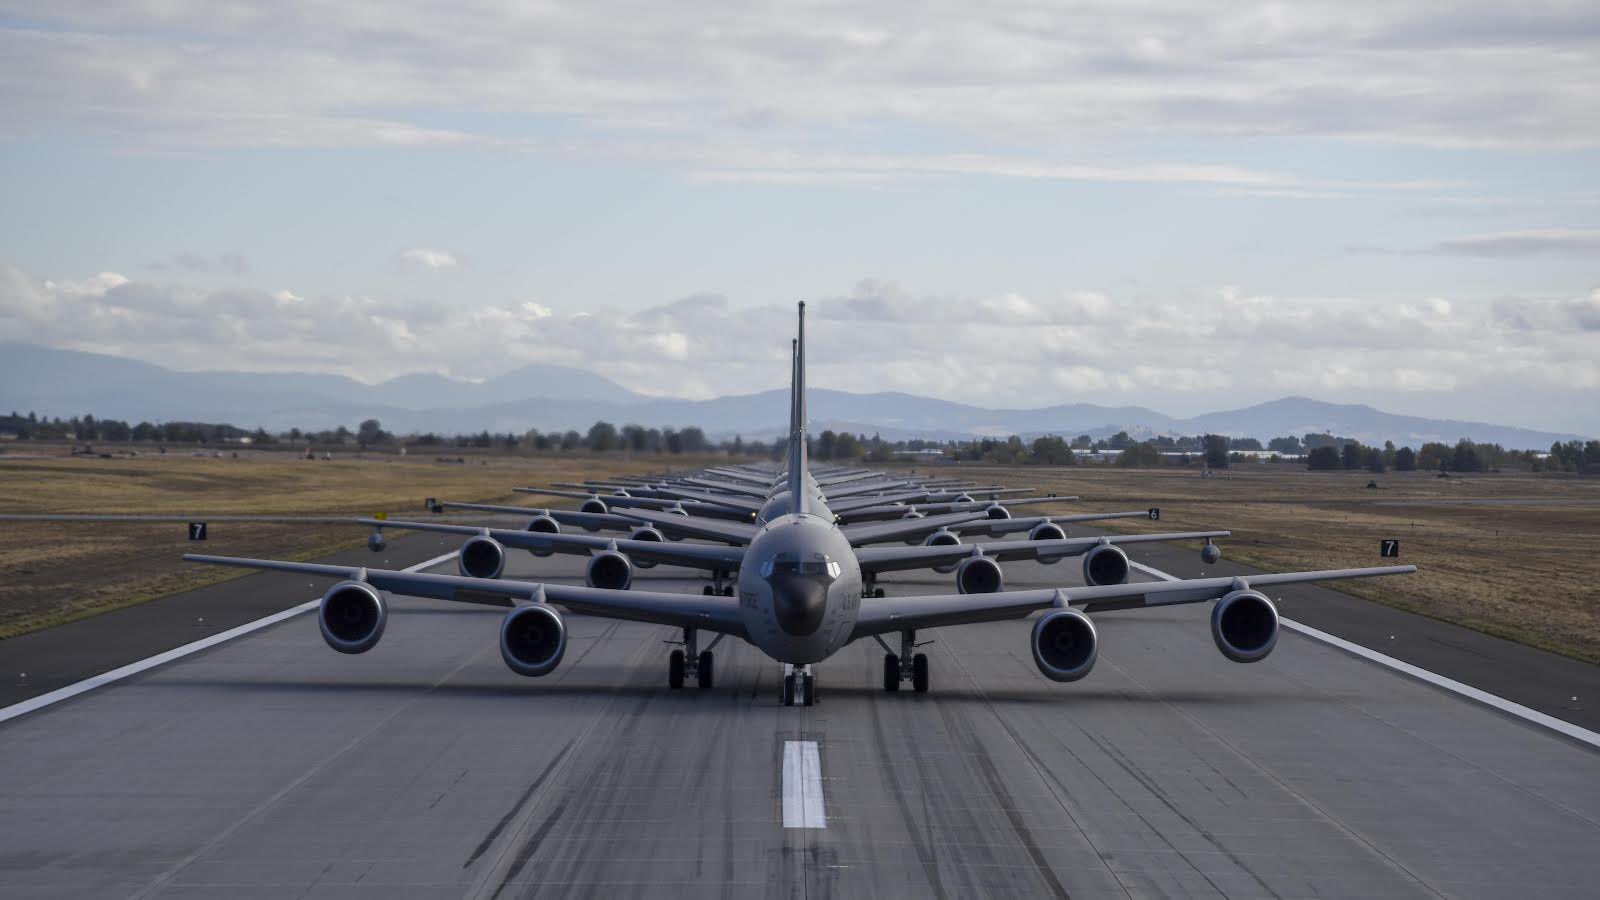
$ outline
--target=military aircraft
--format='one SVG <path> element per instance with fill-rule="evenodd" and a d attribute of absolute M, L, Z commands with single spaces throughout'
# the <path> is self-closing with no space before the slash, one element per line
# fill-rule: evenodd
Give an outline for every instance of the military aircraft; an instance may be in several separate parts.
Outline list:
<path fill-rule="evenodd" d="M 883 688 L 895 692 L 908 680 L 919 694 L 931 687 L 927 655 L 914 652 L 918 630 L 1014 618 L 1045 610 L 1031 627 L 1031 652 L 1038 670 L 1051 681 L 1068 682 L 1086 677 L 1097 659 L 1098 634 L 1088 612 L 1213 601 L 1209 631 L 1220 653 L 1237 663 L 1263 660 L 1275 648 L 1280 624 L 1275 605 L 1260 589 L 1284 584 L 1411 573 L 1415 566 L 1360 568 L 1041 589 L 892 597 L 867 596 L 867 567 L 810 480 L 806 449 L 804 307 L 801 303 L 793 369 L 794 385 L 784 491 L 770 500 L 788 507 L 764 518 L 748 546 L 726 550 L 754 563 L 738 565 L 737 597 L 668 593 L 219 556 L 185 555 L 192 562 L 291 572 L 340 580 L 323 597 L 317 613 L 323 638 L 336 651 L 361 654 L 379 643 L 387 623 L 387 593 L 509 608 L 499 628 L 499 646 L 506 665 L 521 675 L 540 676 L 556 670 L 567 648 L 567 629 L 558 606 L 572 613 L 658 624 L 682 629 L 682 647 L 668 654 L 668 686 L 680 689 L 691 676 L 704 689 L 714 685 L 714 646 L 729 636 L 744 640 L 785 666 L 781 699 L 785 705 L 812 704 L 818 697 L 813 667 L 852 642 L 871 638 L 884 647 Z M 901 641 L 898 654 L 882 637 L 896 634 Z M 716 636 L 703 650 L 697 642 L 702 631 Z M 920 547 L 924 553 L 948 552 L 945 548 Z"/>

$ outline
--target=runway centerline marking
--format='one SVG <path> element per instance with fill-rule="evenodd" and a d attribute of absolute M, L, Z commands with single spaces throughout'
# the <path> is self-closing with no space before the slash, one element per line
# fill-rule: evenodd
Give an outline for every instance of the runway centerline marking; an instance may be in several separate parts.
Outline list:
<path fill-rule="evenodd" d="M 8 721 L 229 641 L 281 622 L 317 608 L 322 598 L 318 598 L 233 628 L 97 675 L 0 709 L 0 724 Z M 453 551 L 406 568 L 404 572 L 417 572 L 454 558 L 460 551 Z"/>
<path fill-rule="evenodd" d="M 1600 734 L 1455 680 L 1449 678 L 1287 618 L 1280 616 L 1280 624 L 1285 628 L 1474 701 L 1478 702 L 1596 748 L 1600 748 Z M 1130 566 L 1160 580 L 1177 581 L 1178 577 L 1141 563 L 1130 562 Z"/>
<path fill-rule="evenodd" d="M 821 783 L 820 756 L 817 743 L 813 741 L 785 741 L 783 771 L 783 820 L 785 828 L 826 828 L 826 816 Z"/>

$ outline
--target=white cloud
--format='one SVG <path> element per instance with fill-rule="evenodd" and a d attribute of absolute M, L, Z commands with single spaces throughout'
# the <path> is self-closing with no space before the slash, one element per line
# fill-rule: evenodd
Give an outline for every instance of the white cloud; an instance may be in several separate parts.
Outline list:
<path fill-rule="evenodd" d="M 1005 293 L 976 297 L 916 294 L 892 282 L 869 280 L 838 297 L 809 302 L 812 384 L 855 391 L 896 390 L 1004 407 L 1034 407 L 1066 402 L 1143 403 L 1166 409 L 1176 397 L 1210 409 L 1295 393 L 1384 404 L 1407 392 L 1489 392 L 1525 398 L 1498 416 L 1524 422 L 1528 405 L 1547 392 L 1600 388 L 1600 289 L 1579 297 L 1505 298 L 1493 303 L 1425 296 L 1404 304 L 1358 298 L 1284 298 L 1224 286 L 1195 301 L 1149 300 L 1070 290 L 1047 298 Z M 208 290 L 136 281 L 110 272 L 79 280 L 44 280 L 0 264 L 0 339 L 129 355 L 175 367 L 336 372 L 371 382 L 418 370 L 484 379 L 533 360 L 590 368 L 642 393 L 700 397 L 756 391 L 785 384 L 793 307 L 739 305 L 720 295 L 700 294 L 630 312 L 603 308 L 569 315 L 532 301 L 472 306 L 295 291 Z"/>
<path fill-rule="evenodd" d="M 0 37 L 0 129 L 17 134 L 52 127 L 94 127 L 155 144 L 190 146 L 375 146 L 476 144 L 544 149 L 539 139 L 428 122 L 427 109 L 565 118 L 639 151 L 689 152 L 744 142 L 766 147 L 830 146 L 814 137 L 871 123 L 1009 140 L 1025 145 L 1104 150 L 1104 142 L 1173 136 L 1304 136 L 1455 147 L 1575 148 L 1600 146 L 1600 81 L 1596 81 L 1598 11 L 1591 3 L 1515 6 L 1478 0 L 1447 4 L 1408 0 L 1379 4 L 1246 2 L 1027 3 L 689 4 L 388 3 L 381 17 L 354 0 L 250 5 L 187 0 L 109 4 L 93 0 L 19 4 Z M 1004 173 L 1029 177 L 1125 177 L 1116 166 L 1017 160 Z M 724 167 L 711 155 L 692 167 L 709 178 L 805 179 L 808 166 Z M 1186 182 L 1220 173 L 1175 164 L 1165 177 Z M 946 157 L 934 168 L 994 169 L 991 162 Z M 592 146 L 552 150 L 592 155 Z"/>
<path fill-rule="evenodd" d="M 425 269 L 430 270 L 453 269 L 460 267 L 456 256 L 448 252 L 424 248 L 407 248 L 397 254 L 396 261 L 402 269 Z"/>

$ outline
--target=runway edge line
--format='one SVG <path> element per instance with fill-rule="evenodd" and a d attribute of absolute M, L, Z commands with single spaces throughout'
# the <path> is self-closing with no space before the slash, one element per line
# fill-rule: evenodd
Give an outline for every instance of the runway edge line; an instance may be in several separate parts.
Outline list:
<path fill-rule="evenodd" d="M 1422 681 L 1519 718 L 1600 750 L 1600 734 L 1487 692 L 1284 617 L 1280 617 L 1280 625 L 1293 631 Z M 1161 580 L 1176 581 L 1178 577 L 1142 563 L 1130 562 L 1131 567 Z"/>
<path fill-rule="evenodd" d="M 320 602 L 319 598 L 161 653 L 94 676 L 0 709 L 0 724 L 201 651 L 276 624 L 316 608 Z M 456 557 L 460 551 L 453 551 L 406 568 L 406 572 L 420 571 Z"/>

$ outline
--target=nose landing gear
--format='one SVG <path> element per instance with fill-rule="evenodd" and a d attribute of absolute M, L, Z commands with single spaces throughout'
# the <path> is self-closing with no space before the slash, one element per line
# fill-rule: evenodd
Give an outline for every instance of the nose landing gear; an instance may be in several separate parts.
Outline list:
<path fill-rule="evenodd" d="M 810 665 L 798 666 L 786 664 L 784 677 L 782 682 L 781 701 L 783 706 L 793 706 L 797 705 L 812 706 L 817 703 L 816 681 Z"/>

